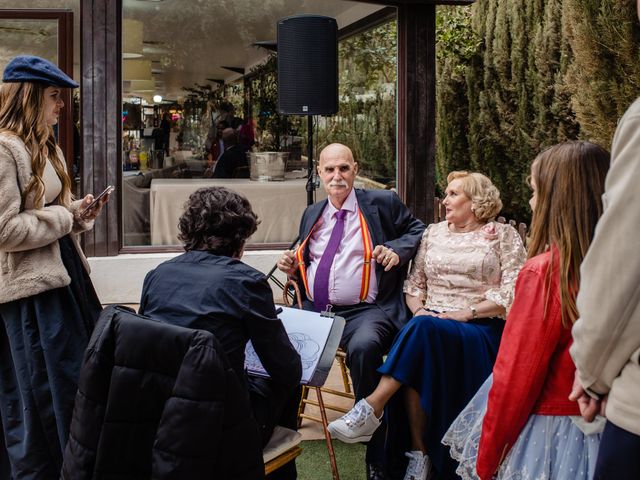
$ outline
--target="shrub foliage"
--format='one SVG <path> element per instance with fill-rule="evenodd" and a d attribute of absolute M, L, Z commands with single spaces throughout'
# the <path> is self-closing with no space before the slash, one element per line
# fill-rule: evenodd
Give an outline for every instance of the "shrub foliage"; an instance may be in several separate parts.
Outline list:
<path fill-rule="evenodd" d="M 580 138 L 592 140 L 608 148 L 618 118 L 638 94 L 639 68 L 638 56 L 640 41 L 634 2 L 614 0 L 480 0 L 471 7 L 439 7 L 437 20 L 438 50 L 437 66 L 438 124 L 437 173 L 441 188 L 448 170 L 469 169 L 480 171 L 490 176 L 502 193 L 505 216 L 526 220 L 529 215 L 527 200 L 530 193 L 525 181 L 531 161 L 540 150 L 561 141 Z"/>

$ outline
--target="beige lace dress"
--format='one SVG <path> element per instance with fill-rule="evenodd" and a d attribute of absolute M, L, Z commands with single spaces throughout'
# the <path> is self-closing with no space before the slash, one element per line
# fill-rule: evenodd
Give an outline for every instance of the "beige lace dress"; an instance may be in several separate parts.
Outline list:
<path fill-rule="evenodd" d="M 512 302 L 516 279 L 519 271 L 526 259 L 526 253 L 519 235 L 512 226 L 494 222 L 490 222 L 478 230 L 466 233 L 454 233 L 449 230 L 448 223 L 446 221 L 431 225 L 425 230 L 419 249 L 414 259 L 410 273 L 404 285 L 404 293 L 421 298 L 426 309 L 438 312 L 463 309 L 487 299 L 492 301 L 508 310 Z"/>
<path fill-rule="evenodd" d="M 428 419 L 424 439 L 429 455 L 440 478 L 455 478 L 455 464 L 440 441 L 450 425 L 490 374 L 496 357 L 504 323 L 502 318 L 488 318 L 465 322 L 425 315 L 412 318 L 397 335 L 385 362 L 378 371 L 395 379 L 418 392 L 421 406 Z M 404 285 L 404 291 L 423 300 L 425 308 L 439 312 L 461 309 L 488 299 L 508 309 L 512 302 L 516 278 L 525 260 L 525 252 L 519 235 L 512 226 L 491 222 L 475 232 L 455 233 L 449 231 L 447 221 L 429 226 L 425 232 L 410 273 Z M 387 429 L 387 466 L 391 471 L 402 470 L 405 452 L 411 450 L 408 421 L 402 390 L 392 398 L 386 407 Z"/>

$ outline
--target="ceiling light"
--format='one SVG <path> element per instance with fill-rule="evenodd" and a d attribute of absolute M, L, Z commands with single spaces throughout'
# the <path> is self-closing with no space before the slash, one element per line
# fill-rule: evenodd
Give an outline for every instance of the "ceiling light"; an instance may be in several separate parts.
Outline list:
<path fill-rule="evenodd" d="M 123 51 L 122 55 L 124 59 L 139 58 L 143 56 L 143 22 L 131 19 L 123 19 Z"/>
<path fill-rule="evenodd" d="M 154 95 L 153 98 L 154 103 L 161 103 L 163 99 L 164 98 L 160 95 Z"/>
<path fill-rule="evenodd" d="M 155 91 L 155 82 L 152 80 L 132 80 L 130 86 L 130 91 L 141 92 L 151 92 Z"/>
<path fill-rule="evenodd" d="M 123 63 L 122 75 L 124 80 L 152 80 L 151 66 L 151 62 L 148 60 L 138 60 L 135 59 L 131 60 L 124 60 Z"/>

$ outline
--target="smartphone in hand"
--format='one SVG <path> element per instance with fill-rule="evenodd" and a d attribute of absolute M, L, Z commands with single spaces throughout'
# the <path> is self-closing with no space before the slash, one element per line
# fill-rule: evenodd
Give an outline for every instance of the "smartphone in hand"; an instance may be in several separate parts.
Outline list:
<path fill-rule="evenodd" d="M 88 212 L 97 206 L 100 199 L 106 195 L 110 194 L 115 190 L 114 186 L 109 185 L 108 187 L 97 196 L 94 199 L 80 214 L 81 216 L 85 216 Z"/>

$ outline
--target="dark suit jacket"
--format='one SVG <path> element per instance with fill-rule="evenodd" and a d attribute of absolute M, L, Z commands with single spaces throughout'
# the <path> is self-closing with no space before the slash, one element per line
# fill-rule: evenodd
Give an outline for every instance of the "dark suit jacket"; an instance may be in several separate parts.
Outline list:
<path fill-rule="evenodd" d="M 246 155 L 246 151 L 239 146 L 235 145 L 227 149 L 226 149 L 219 159 L 217 164 L 214 170 L 212 178 L 235 178 L 236 170 L 242 167 L 248 167 L 249 163 Z M 237 178 L 249 178 L 249 173 L 248 170 L 244 172 Z"/>
<path fill-rule="evenodd" d="M 300 357 L 291 344 L 281 321 L 277 318 L 271 289 L 268 284 L 265 275 L 238 260 L 204 251 L 190 251 L 163 263 L 147 274 L 144 282 L 140 305 L 140 313 L 175 325 L 211 331 L 221 343 L 232 366 L 240 378 L 244 380 L 244 355 L 246 342 L 250 339 L 265 368 L 275 382 L 293 388 L 298 385 L 301 377 L 301 364 Z"/>
<path fill-rule="evenodd" d="M 376 303 L 387 315 L 392 323 L 399 329 L 408 320 L 408 314 L 402 290 L 402 286 L 406 276 L 409 261 L 413 258 L 421 240 L 425 227 L 423 223 L 412 216 L 409 210 L 401 201 L 395 192 L 384 190 L 367 190 L 355 189 L 359 207 L 365 218 L 371 234 L 373 246 L 382 245 L 393 249 L 400 256 L 400 263 L 388 272 L 384 272 L 384 267 L 380 264 L 376 263 L 375 273 L 378 280 L 378 292 Z M 324 200 L 307 207 L 302 217 L 299 233 L 301 241 L 305 239 L 319 218 L 327 204 L 328 200 Z M 305 265 L 310 264 L 308 245 L 304 253 Z M 360 282 L 360 278 L 353 280 Z"/>

